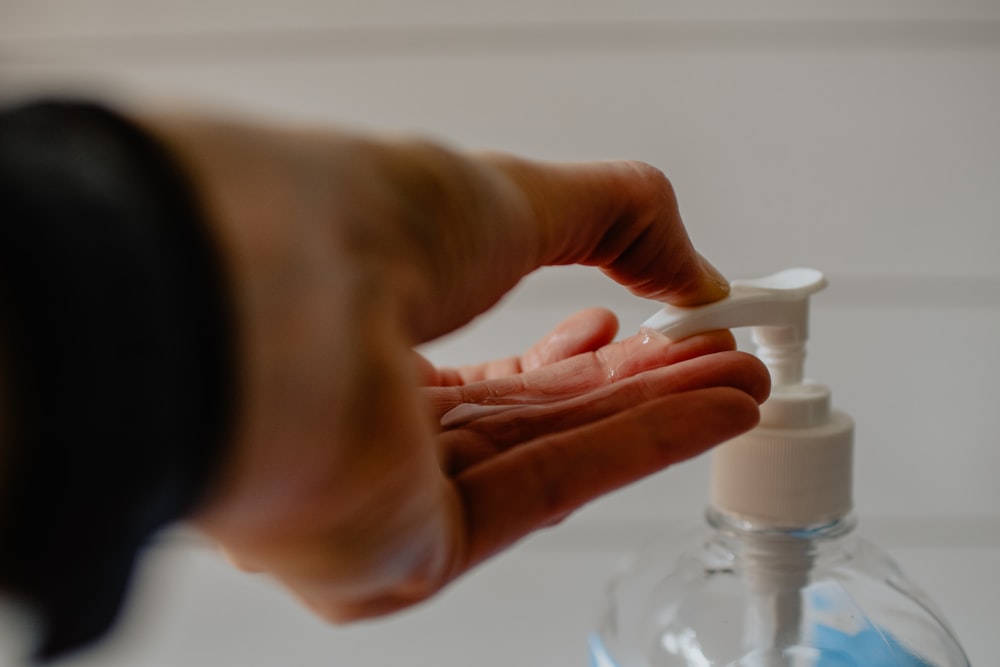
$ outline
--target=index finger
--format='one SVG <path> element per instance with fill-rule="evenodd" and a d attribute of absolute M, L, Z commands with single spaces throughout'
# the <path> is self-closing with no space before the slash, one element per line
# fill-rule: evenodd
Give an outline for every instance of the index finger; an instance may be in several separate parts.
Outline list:
<path fill-rule="evenodd" d="M 533 223 L 537 230 L 539 265 L 584 264 L 596 266 L 637 295 L 685 306 L 712 302 L 725 297 L 729 290 L 728 280 L 694 249 L 681 218 L 672 184 L 662 171 L 646 163 L 631 161 L 613 161 L 563 164 L 532 161 L 505 155 L 490 155 L 484 157 L 515 183 L 524 195 L 533 214 Z"/>

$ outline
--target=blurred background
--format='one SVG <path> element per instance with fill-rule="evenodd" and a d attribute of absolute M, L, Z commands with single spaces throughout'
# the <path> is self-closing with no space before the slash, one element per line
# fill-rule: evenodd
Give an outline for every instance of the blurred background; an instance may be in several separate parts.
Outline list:
<path fill-rule="evenodd" d="M 82 94 L 130 104 L 194 105 L 282 120 L 341 124 L 367 130 L 426 134 L 465 147 L 496 148 L 548 159 L 637 158 L 660 166 L 675 184 L 685 220 L 698 247 L 730 277 L 753 277 L 798 264 L 822 269 L 832 285 L 815 299 L 808 374 L 832 386 L 836 403 L 857 419 L 856 492 L 861 532 L 884 545 L 942 606 L 976 666 L 991 664 L 1000 648 L 995 626 L 1000 613 L 1000 426 L 1000 260 L 1000 4 L 993 0 L 837 2 L 747 0 L 711 3 L 658 0 L 280 0 L 1 0 L 0 5 L 0 100 L 44 93 Z M 707 455 L 615 494 L 491 562 L 421 608 L 378 622 L 333 629 L 314 619 L 265 579 L 236 572 L 183 528 L 167 534 L 151 548 L 125 621 L 112 641 L 66 662 L 66 667 L 287 666 L 385 667 L 397 664 L 445 667 L 528 665 L 574 667 L 587 664 L 585 641 L 607 580 L 621 557 L 682 520 L 698 520 L 706 500 Z M 562 268 L 542 271 L 523 282 L 496 310 L 424 351 L 438 363 L 457 364 L 517 353 L 569 313 L 592 304 L 613 308 L 628 335 L 659 306 L 631 296 L 592 269 Z"/>

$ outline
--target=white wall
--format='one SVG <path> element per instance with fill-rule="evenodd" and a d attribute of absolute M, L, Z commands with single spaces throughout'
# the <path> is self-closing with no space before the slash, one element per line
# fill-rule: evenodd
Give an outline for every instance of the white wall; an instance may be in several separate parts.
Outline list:
<path fill-rule="evenodd" d="M 732 277 L 756 275 L 793 265 L 812 265 L 828 273 L 832 287 L 816 299 L 809 374 L 833 386 L 837 402 L 858 420 L 856 494 L 864 526 L 901 548 L 923 548 L 910 559 L 934 572 L 929 550 L 960 547 L 1000 554 L 1000 429 L 994 416 L 1000 397 L 1000 87 L 1000 4 L 993 2 L 696 2 L 564 0 L 485 2 L 381 0 L 271 1 L 4 0 L 0 10 L 0 96 L 50 90 L 94 92 L 129 101 L 192 101 L 273 116 L 426 133 L 466 146 L 488 146 L 554 159 L 625 157 L 644 159 L 664 168 L 676 186 L 686 221 L 699 247 Z M 472 580 L 456 597 L 482 586 L 488 596 L 511 584 L 521 559 L 556 554 L 561 562 L 584 562 L 616 544 L 638 542 L 666 518 L 697 514 L 703 502 L 707 462 L 698 459 L 612 496 Z M 657 308 L 630 296 L 592 271 L 567 268 L 544 271 L 522 284 L 497 311 L 426 350 L 437 361 L 455 363 L 514 353 L 578 306 L 604 304 L 618 311 L 628 332 Z M 961 583 L 945 577 L 936 592 L 954 600 L 949 615 L 962 614 Z M 414 664 L 453 664 L 432 637 Z M 963 628 L 996 653 L 996 638 L 976 635 L 974 618 Z M 377 639 L 358 641 L 358 656 L 376 654 Z M 429 614 L 464 608 L 452 596 Z M 419 614 L 411 632 L 434 637 Z M 145 659 L 168 649 L 153 641 Z M 484 648 L 472 632 L 466 646 Z"/>

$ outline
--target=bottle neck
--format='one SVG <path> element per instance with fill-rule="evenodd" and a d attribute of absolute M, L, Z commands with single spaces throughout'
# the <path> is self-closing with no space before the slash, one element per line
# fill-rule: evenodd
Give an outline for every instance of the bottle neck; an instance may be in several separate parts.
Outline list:
<path fill-rule="evenodd" d="M 762 522 L 755 522 L 710 505 L 706 511 L 706 521 L 716 530 L 735 538 L 764 543 L 769 542 L 805 542 L 833 540 L 844 536 L 853 531 L 856 524 L 856 518 L 852 511 L 819 524 L 795 526 L 776 526 Z"/>
<path fill-rule="evenodd" d="M 708 522 L 715 530 L 718 541 L 733 555 L 750 588 L 759 593 L 778 594 L 785 591 L 796 592 L 805 586 L 816 569 L 831 564 L 851 549 L 844 539 L 851 533 L 856 523 L 854 515 L 849 513 L 822 524 L 791 527 L 778 527 L 751 522 L 710 506 L 705 514 Z"/>
<path fill-rule="evenodd" d="M 727 550 L 737 558 L 750 580 L 757 580 L 763 588 L 798 588 L 802 582 L 817 566 L 828 564 L 838 559 L 838 555 L 851 550 L 852 541 L 844 541 L 856 526 L 856 517 L 850 512 L 821 524 L 779 527 L 768 524 L 751 522 L 746 519 L 711 506 L 706 511 L 707 521 Z"/>

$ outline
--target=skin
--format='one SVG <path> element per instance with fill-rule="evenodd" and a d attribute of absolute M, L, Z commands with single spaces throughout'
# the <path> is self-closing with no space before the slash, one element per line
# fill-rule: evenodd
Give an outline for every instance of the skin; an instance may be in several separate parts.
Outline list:
<path fill-rule="evenodd" d="M 694 250 L 681 222 L 672 186 L 660 171 L 641 163 L 547 164 L 499 154 L 465 153 L 423 141 L 378 139 L 322 129 L 264 127 L 196 116 L 146 116 L 137 118 L 174 153 L 198 189 L 226 264 L 235 311 L 240 390 L 235 431 L 222 472 L 194 520 L 240 567 L 272 574 L 322 617 L 339 622 L 386 614 L 423 600 L 481 562 L 539 528 L 551 525 L 598 496 L 697 454 L 755 425 L 769 386 L 766 370 L 752 356 L 736 352 L 729 332 L 714 332 L 676 343 L 640 334 L 618 340 L 615 316 L 601 308 L 574 315 L 521 356 L 458 369 L 436 368 L 413 351 L 415 346 L 456 329 L 491 307 L 526 274 L 544 265 L 579 263 L 597 267 L 640 296 L 686 306 L 713 301 L 727 294 L 727 282 Z"/>

